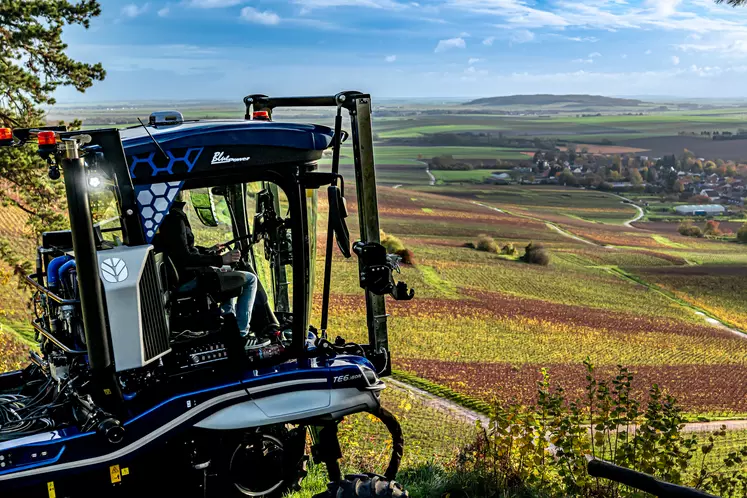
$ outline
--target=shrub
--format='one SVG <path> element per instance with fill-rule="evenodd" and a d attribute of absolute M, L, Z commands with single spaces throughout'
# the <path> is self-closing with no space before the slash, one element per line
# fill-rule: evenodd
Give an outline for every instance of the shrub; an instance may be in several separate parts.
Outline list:
<path fill-rule="evenodd" d="M 493 238 L 486 235 L 480 235 L 475 246 L 477 250 L 486 252 L 495 253 L 499 253 L 499 246 L 497 242 Z"/>
<path fill-rule="evenodd" d="M 703 231 L 697 226 L 692 224 L 692 221 L 686 220 L 679 225 L 678 230 L 679 233 L 684 236 L 695 237 L 703 237 Z"/>
<path fill-rule="evenodd" d="M 525 253 L 522 257 L 522 261 L 532 264 L 536 264 L 544 266 L 548 265 L 550 261 L 550 256 L 544 247 L 540 244 L 535 244 L 531 242 L 525 247 Z"/>
<path fill-rule="evenodd" d="M 510 243 L 505 244 L 501 249 L 501 254 L 511 256 L 515 256 L 518 254 L 518 250 L 515 248 L 514 244 L 509 242 Z"/>
<path fill-rule="evenodd" d="M 717 236 L 722 235 L 722 232 L 719 227 L 720 223 L 714 220 L 709 220 L 706 224 L 705 230 L 703 231 L 704 235 Z"/>
<path fill-rule="evenodd" d="M 390 234 L 386 234 L 383 230 L 380 230 L 380 237 L 381 243 L 386 249 L 387 253 L 400 256 L 402 264 L 414 264 L 414 255 L 412 251 L 404 246 L 404 243 L 398 238 Z"/>
<path fill-rule="evenodd" d="M 380 232 L 380 237 L 381 243 L 386 249 L 388 254 L 394 254 L 405 249 L 405 247 L 401 240 L 395 236 L 387 234 L 382 230 Z"/>
<path fill-rule="evenodd" d="M 395 253 L 401 258 L 401 263 L 410 265 L 414 264 L 414 255 L 412 250 L 406 248 Z"/>
<path fill-rule="evenodd" d="M 747 243 L 747 222 L 741 226 L 737 233 L 737 238 L 740 242 Z"/>
<path fill-rule="evenodd" d="M 585 363 L 587 381 L 584 394 L 577 399 L 569 399 L 561 388 L 551 386 L 549 373 L 543 368 L 542 378 L 537 384 L 537 406 L 524 406 L 517 403 L 495 403 L 489 424 L 475 442 L 462 450 L 457 458 L 457 472 L 463 476 L 473 476 L 483 487 L 478 496 L 503 496 L 502 490 L 521 487 L 531 496 L 574 496 L 618 498 L 644 496 L 639 492 L 589 475 L 587 471 L 587 457 L 596 458 L 652 475 L 668 482 L 697 488 L 722 496 L 742 496 L 747 489 L 747 480 L 741 464 L 747 453 L 747 447 L 736 448 L 723 458 L 706 458 L 718 440 L 726 436 L 725 426 L 701 440 L 694 433 L 684 433 L 684 414 L 676 400 L 654 385 L 650 388 L 645 402 L 637 399 L 632 388 L 634 374 L 620 365 L 615 376 L 607 379 L 597 377 L 593 364 L 587 359 Z"/>

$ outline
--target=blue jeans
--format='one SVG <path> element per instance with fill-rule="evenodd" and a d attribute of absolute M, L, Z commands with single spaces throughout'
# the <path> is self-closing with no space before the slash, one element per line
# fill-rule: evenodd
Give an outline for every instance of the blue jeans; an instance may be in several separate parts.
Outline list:
<path fill-rule="evenodd" d="M 244 274 L 247 280 L 243 287 L 240 295 L 236 298 L 234 298 L 227 302 L 222 304 L 221 309 L 224 313 L 233 313 L 236 317 L 239 329 L 244 336 L 249 333 L 249 325 L 256 296 L 257 290 L 257 277 L 253 274 L 249 272 L 239 272 Z"/>

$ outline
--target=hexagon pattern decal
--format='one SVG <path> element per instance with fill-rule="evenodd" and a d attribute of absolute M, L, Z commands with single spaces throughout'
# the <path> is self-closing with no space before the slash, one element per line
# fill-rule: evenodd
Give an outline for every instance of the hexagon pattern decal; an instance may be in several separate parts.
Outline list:
<path fill-rule="evenodd" d="M 135 191 L 141 219 L 147 242 L 151 242 L 162 221 L 169 210 L 177 194 L 183 185 L 183 181 L 176 181 L 174 182 L 158 183 L 149 185 L 135 186 Z"/>
<path fill-rule="evenodd" d="M 163 219 L 168 212 L 175 197 L 184 182 L 165 182 L 135 186 L 135 190 L 141 221 L 146 237 L 146 242 L 151 242 Z M 163 176 L 191 172 L 202 152 L 203 147 L 185 149 L 183 155 L 177 155 L 171 150 L 165 150 L 168 160 L 155 151 L 145 154 L 130 156 L 129 167 L 131 178 L 137 178 Z"/>
<path fill-rule="evenodd" d="M 197 148 L 187 148 L 183 155 L 176 156 L 172 150 L 165 150 L 168 160 L 161 154 L 154 151 L 147 154 L 136 155 L 130 156 L 129 168 L 131 178 L 137 178 L 163 176 L 181 173 L 191 172 L 195 165 L 203 150 L 202 146 Z"/>

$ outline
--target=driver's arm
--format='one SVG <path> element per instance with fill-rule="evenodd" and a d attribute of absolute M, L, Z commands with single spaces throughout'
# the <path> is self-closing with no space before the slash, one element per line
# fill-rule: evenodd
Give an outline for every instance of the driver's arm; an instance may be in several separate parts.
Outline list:
<path fill-rule="evenodd" d="M 180 216 L 168 215 L 160 228 L 160 232 L 166 251 L 174 262 L 177 268 L 199 267 L 210 266 L 219 267 L 223 265 L 223 257 L 217 254 L 201 254 L 196 247 L 192 246 L 188 243 L 187 232 L 187 226 Z"/>

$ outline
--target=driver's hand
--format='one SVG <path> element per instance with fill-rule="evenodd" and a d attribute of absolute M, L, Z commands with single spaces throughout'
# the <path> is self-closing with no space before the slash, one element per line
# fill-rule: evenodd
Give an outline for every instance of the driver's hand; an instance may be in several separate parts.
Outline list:
<path fill-rule="evenodd" d="M 217 252 L 218 252 L 222 251 L 225 246 L 224 245 L 219 243 L 215 245 L 210 248 L 210 251 Z"/>
<path fill-rule="evenodd" d="M 241 254 L 237 248 L 232 251 L 227 253 L 222 256 L 222 261 L 224 265 L 228 265 L 236 263 L 240 260 Z"/>

